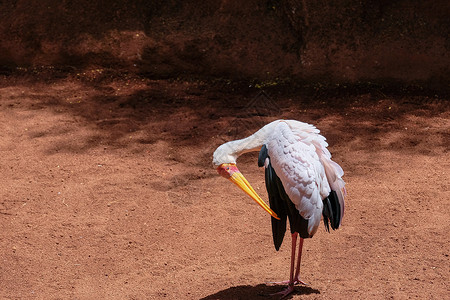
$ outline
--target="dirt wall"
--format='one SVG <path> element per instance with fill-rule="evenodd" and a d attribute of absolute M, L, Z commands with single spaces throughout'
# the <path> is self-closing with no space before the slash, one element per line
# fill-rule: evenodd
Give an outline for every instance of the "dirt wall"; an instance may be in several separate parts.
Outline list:
<path fill-rule="evenodd" d="M 278 78 L 296 78 L 304 80 L 332 82 L 383 81 L 410 83 L 425 83 L 432 86 L 448 88 L 450 59 L 448 53 L 450 46 L 448 16 L 450 12 L 448 1 L 358 1 L 354 0 L 338 1 L 213 1 L 209 0 L 199 1 L 93 1 L 81 0 L 56 2 L 47 0 L 37 2 L 19 1 L 0 2 L 0 64 L 3 69 L 19 66 L 46 65 L 73 67 L 101 67 L 124 68 L 154 77 L 172 77 L 187 75 L 223 76 L 234 78 L 257 78 L 263 80 Z"/>

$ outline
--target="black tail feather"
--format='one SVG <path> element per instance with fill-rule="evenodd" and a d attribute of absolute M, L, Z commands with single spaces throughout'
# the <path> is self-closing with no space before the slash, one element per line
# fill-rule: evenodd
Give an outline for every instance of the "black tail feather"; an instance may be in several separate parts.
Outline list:
<path fill-rule="evenodd" d="M 331 207 L 331 204 L 328 198 L 328 197 L 323 200 L 324 205 L 323 208 L 323 213 L 322 211 L 324 225 L 327 232 L 330 232 L 329 225 L 329 219 L 331 215 L 329 207 Z"/>
<path fill-rule="evenodd" d="M 323 221 L 326 229 L 329 233 L 329 229 L 330 225 L 333 230 L 339 229 L 341 217 L 340 214 L 341 212 L 339 200 L 335 191 L 332 190 L 327 198 L 324 199 L 323 202 L 324 205 L 322 215 L 323 213 Z"/>

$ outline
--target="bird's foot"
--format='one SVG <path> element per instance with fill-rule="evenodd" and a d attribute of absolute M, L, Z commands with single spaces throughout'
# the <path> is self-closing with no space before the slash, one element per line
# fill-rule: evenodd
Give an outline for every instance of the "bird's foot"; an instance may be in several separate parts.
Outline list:
<path fill-rule="evenodd" d="M 309 284 L 298 278 L 297 278 L 293 281 L 292 285 L 296 285 L 300 284 L 303 285 L 308 286 Z M 288 281 L 274 282 L 269 282 L 269 284 L 290 284 L 290 283 L 289 279 Z"/>
<path fill-rule="evenodd" d="M 300 284 L 303 285 L 308 286 L 310 285 L 297 277 L 294 281 L 294 285 Z"/>

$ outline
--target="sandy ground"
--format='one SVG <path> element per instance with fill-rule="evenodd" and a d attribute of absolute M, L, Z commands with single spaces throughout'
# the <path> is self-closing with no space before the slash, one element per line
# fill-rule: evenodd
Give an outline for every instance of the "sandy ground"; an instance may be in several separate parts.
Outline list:
<path fill-rule="evenodd" d="M 291 299 L 442 299 L 450 297 L 450 215 L 449 211 L 450 153 L 450 111 L 447 100 L 439 97 L 408 94 L 387 95 L 380 92 L 352 93 L 341 95 L 268 92 L 264 94 L 253 87 L 239 87 L 222 81 L 213 85 L 204 82 L 156 81 L 128 76 L 99 80 L 104 70 L 92 70 L 55 80 L 36 80 L 26 77 L 4 77 L 0 86 L 0 258 L 0 299 L 272 299 L 267 295 L 284 288 L 267 282 L 289 279 L 290 239 L 286 238 L 279 252 L 273 247 L 269 216 L 235 186 L 217 175 L 211 164 L 212 151 L 223 142 L 248 135 L 266 123 L 279 118 L 291 118 L 315 124 L 328 139 L 333 157 L 344 168 L 348 194 L 343 228 L 329 234 L 321 227 L 315 237 L 306 241 L 301 274 L 309 287 L 297 287 Z M 256 166 L 257 153 L 243 155 L 238 162 L 238 167 L 266 200 L 263 170 Z"/>

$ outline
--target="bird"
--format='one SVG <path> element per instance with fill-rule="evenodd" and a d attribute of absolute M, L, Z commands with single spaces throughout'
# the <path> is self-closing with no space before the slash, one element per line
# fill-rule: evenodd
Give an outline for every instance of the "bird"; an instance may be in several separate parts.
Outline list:
<path fill-rule="evenodd" d="M 237 185 L 267 212 L 271 215 L 271 220 L 273 241 L 276 251 L 279 250 L 284 238 L 288 219 L 291 233 L 291 259 L 289 280 L 281 283 L 287 284 L 286 288 L 278 293 L 282 299 L 294 291 L 294 285 L 307 283 L 300 279 L 300 265 L 304 239 L 313 237 L 319 227 L 322 217 L 326 232 L 330 232 L 330 226 L 334 231 L 340 227 L 344 213 L 344 197 L 347 195 L 343 178 L 344 172 L 340 165 L 332 160 L 326 139 L 314 125 L 295 120 L 276 120 L 264 126 L 253 134 L 245 138 L 227 142 L 219 146 L 213 154 L 213 164 L 220 175 Z M 241 154 L 259 150 L 258 166 L 265 168 L 265 183 L 269 201 L 269 206 L 264 202 L 236 166 L 236 160 Z M 294 275 L 296 247 L 298 236 L 300 237 L 299 241 L 297 262 Z"/>

